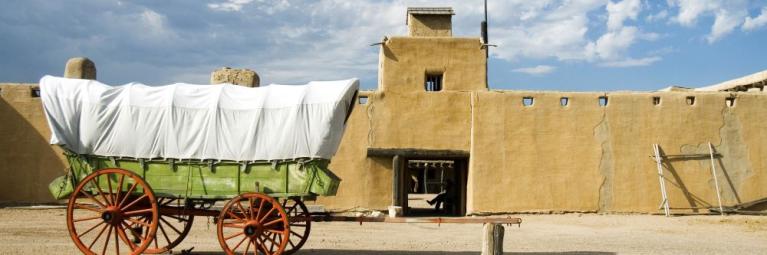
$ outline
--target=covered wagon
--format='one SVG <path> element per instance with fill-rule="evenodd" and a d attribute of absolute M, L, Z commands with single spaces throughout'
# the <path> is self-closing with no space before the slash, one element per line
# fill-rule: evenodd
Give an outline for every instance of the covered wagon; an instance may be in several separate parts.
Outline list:
<path fill-rule="evenodd" d="M 340 179 L 331 172 L 328 166 L 339 145 L 358 90 L 358 79 L 312 82 L 305 85 L 271 85 L 259 88 L 249 88 L 229 84 L 217 85 L 174 84 L 163 86 L 151 86 L 135 83 L 111 87 L 96 81 L 45 76 L 40 82 L 42 102 L 51 131 L 50 143 L 61 146 L 69 163 L 67 174 L 56 179 L 48 187 L 56 199 L 68 198 L 67 225 L 72 239 L 79 250 L 86 254 L 131 254 L 167 252 L 179 244 L 189 232 L 195 216 L 215 216 L 218 242 L 227 254 L 284 254 L 296 251 L 303 245 L 309 234 L 312 221 L 303 200 L 335 195 Z M 223 206 L 215 204 L 220 201 L 227 201 Z"/>

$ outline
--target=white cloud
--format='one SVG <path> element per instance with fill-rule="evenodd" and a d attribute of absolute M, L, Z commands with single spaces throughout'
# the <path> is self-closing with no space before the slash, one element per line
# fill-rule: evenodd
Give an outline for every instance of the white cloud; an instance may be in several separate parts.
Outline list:
<path fill-rule="evenodd" d="M 208 4 L 207 6 L 211 9 L 219 11 L 232 12 L 237 12 L 241 10 L 243 6 L 248 4 L 252 2 L 254 0 L 226 0 L 225 2 Z"/>
<path fill-rule="evenodd" d="M 557 67 L 546 65 L 537 65 L 539 66 L 522 68 L 513 69 L 512 71 L 514 72 L 523 73 L 531 75 L 542 75 L 547 74 L 553 72 L 556 68 Z"/>
<path fill-rule="evenodd" d="M 743 31 L 749 31 L 754 30 L 763 26 L 767 25 L 767 7 L 764 7 L 761 11 L 760 15 L 755 18 L 750 17 L 746 17 L 744 22 L 742 26 Z"/>
<path fill-rule="evenodd" d="M 648 22 L 654 22 L 664 20 L 669 16 L 668 10 L 664 9 L 660 11 L 654 14 L 649 14 L 651 15 L 646 16 L 645 20 Z"/>
<path fill-rule="evenodd" d="M 711 32 L 706 36 L 706 40 L 710 43 L 714 43 L 730 33 L 744 21 L 747 15 L 747 10 L 748 2 L 745 0 L 710 0 L 706 1 L 692 0 L 671 0 L 669 3 L 673 6 L 677 6 L 679 10 L 678 14 L 674 20 L 681 25 L 690 27 L 695 25 L 698 19 L 702 16 L 714 16 L 714 22 L 711 27 Z"/>
<path fill-rule="evenodd" d="M 603 35 L 594 43 L 589 44 L 586 51 L 593 54 L 600 59 L 607 60 L 614 60 L 622 58 L 625 52 L 631 45 L 635 43 L 637 39 L 638 28 L 629 26 L 620 28 L 620 30 L 609 32 Z"/>
<path fill-rule="evenodd" d="M 156 12 L 152 10 L 147 9 L 140 14 L 140 18 L 147 32 L 156 35 L 162 35 L 167 33 L 164 23 L 165 17 Z"/>
<path fill-rule="evenodd" d="M 629 58 L 616 61 L 612 61 L 604 62 L 599 64 L 600 66 L 611 67 L 628 67 L 645 66 L 650 65 L 656 62 L 661 60 L 663 58 L 656 56 L 647 57 L 638 59 Z"/>
<path fill-rule="evenodd" d="M 608 20 L 607 24 L 608 30 L 617 30 L 624 26 L 623 25 L 624 21 L 628 19 L 636 20 L 639 13 L 641 9 L 641 2 L 638 0 L 626 0 L 615 3 L 611 1 L 607 3 L 606 9 L 608 13 Z"/>

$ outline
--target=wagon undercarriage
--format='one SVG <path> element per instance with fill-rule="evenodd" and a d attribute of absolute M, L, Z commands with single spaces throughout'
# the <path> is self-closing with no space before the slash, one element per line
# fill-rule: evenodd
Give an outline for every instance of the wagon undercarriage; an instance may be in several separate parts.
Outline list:
<path fill-rule="evenodd" d="M 243 193 L 231 199 L 220 209 L 214 207 L 215 200 L 207 200 L 161 197 L 157 195 L 143 178 L 130 171 L 117 168 L 109 168 L 96 171 L 81 180 L 70 197 L 67 210 L 67 223 L 70 235 L 78 248 L 85 254 L 152 254 L 168 252 L 183 241 L 191 228 L 195 216 L 211 216 L 216 220 L 217 238 L 223 250 L 228 254 L 289 254 L 300 249 L 308 237 L 311 225 L 311 219 L 307 209 L 299 197 L 291 197 L 278 199 L 262 193 L 253 192 Z"/>

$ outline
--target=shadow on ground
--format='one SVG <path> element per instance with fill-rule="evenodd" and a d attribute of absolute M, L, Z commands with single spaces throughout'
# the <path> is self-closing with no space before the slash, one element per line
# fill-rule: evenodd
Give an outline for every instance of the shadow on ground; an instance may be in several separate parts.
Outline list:
<path fill-rule="evenodd" d="M 353 254 L 357 255 L 438 255 L 442 254 L 451 255 L 476 255 L 481 253 L 479 252 L 467 252 L 463 251 L 459 252 L 441 251 L 382 251 L 360 250 L 345 250 L 323 249 L 306 249 L 294 254 L 300 255 L 302 254 L 325 255 L 349 255 Z M 563 252 L 506 252 L 503 254 L 516 255 L 613 255 L 617 253 L 611 252 L 587 251 L 567 251 Z M 225 253 L 217 252 L 193 252 L 189 254 L 200 255 L 220 255 Z"/>

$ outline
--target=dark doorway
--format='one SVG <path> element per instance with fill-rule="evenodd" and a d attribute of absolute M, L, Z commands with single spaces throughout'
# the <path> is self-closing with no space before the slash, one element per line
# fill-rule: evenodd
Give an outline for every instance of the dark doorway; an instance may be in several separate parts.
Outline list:
<path fill-rule="evenodd" d="M 464 158 L 406 158 L 404 162 L 404 175 L 402 179 L 403 183 L 403 193 L 407 199 L 403 201 L 403 209 L 405 216 L 465 216 L 468 160 Z"/>

